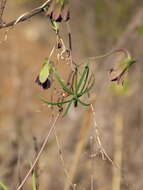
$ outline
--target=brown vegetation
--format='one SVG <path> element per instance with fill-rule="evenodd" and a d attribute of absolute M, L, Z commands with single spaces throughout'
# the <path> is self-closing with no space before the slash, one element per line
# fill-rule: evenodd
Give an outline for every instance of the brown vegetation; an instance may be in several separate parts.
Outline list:
<path fill-rule="evenodd" d="M 122 48 L 127 48 L 137 60 L 137 64 L 132 68 L 129 77 L 128 91 L 124 94 L 112 89 L 108 76 L 108 72 L 116 58 L 112 56 L 101 61 L 94 62 L 95 84 L 93 91 L 94 96 L 91 98 L 94 104 L 94 115 L 90 108 L 78 107 L 71 110 L 66 117 L 61 119 L 57 124 L 56 134 L 52 135 L 48 144 L 40 159 L 38 166 L 38 183 L 41 190 L 48 189 L 53 190 L 68 189 L 71 184 L 71 189 L 114 190 L 141 190 L 143 187 L 142 175 L 143 177 L 143 166 L 142 162 L 143 150 L 142 146 L 143 142 L 143 124 L 142 83 L 143 79 L 142 52 L 143 37 L 138 31 L 138 27 L 142 26 L 143 10 L 143 5 L 142 1 L 135 2 L 130 0 L 123 2 L 105 1 L 96 0 L 87 1 L 72 1 L 71 6 L 71 25 L 73 41 L 73 55 L 76 61 L 81 63 L 85 58 L 108 52 L 113 49 Z M 52 30 L 48 19 L 41 15 L 38 15 L 27 22 L 19 24 L 9 30 L 7 40 L 3 41 L 6 29 L 0 30 L 0 63 L 1 67 L 0 72 L 0 180 L 12 189 L 16 188 L 26 174 L 35 155 L 34 142 L 33 137 L 36 137 L 37 143 L 40 147 L 46 134 L 50 127 L 49 120 L 51 117 L 51 110 L 47 105 L 43 105 L 39 99 L 39 95 L 50 98 L 52 91 L 44 91 L 34 82 L 38 73 L 44 58 L 48 56 L 52 48 L 55 39 L 55 35 Z M 4 14 L 4 20 L 10 20 L 17 17 L 24 12 L 31 9 L 36 6 L 40 6 L 40 2 L 26 1 L 21 4 L 17 1 L 8 1 Z M 59 66 L 60 71 L 63 76 L 68 68 L 66 64 L 61 62 Z M 31 177 L 27 182 L 23 189 L 31 189 Z M 63 24 L 62 33 L 66 40 L 66 35 Z"/>

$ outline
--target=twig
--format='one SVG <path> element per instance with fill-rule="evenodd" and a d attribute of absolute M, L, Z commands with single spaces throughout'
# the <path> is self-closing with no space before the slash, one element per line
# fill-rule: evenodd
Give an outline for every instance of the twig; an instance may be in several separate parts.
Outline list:
<path fill-rule="evenodd" d="M 79 135 L 79 140 L 76 147 L 74 154 L 73 160 L 71 164 L 71 167 L 69 172 L 71 177 L 71 178 L 72 183 L 74 179 L 76 174 L 80 158 L 83 150 L 85 146 L 87 141 L 87 137 L 89 130 L 91 126 L 91 118 L 92 114 L 90 109 L 87 109 L 83 118 L 84 118 L 81 127 Z M 65 184 L 64 190 L 69 190 L 70 186 L 69 182 L 67 181 Z"/>
<path fill-rule="evenodd" d="M 74 64 L 76 68 L 76 64 L 73 60 L 73 58 L 72 53 L 73 55 L 72 48 L 72 36 L 70 26 L 68 22 L 67 23 L 68 38 L 69 44 L 70 57 L 71 67 L 73 67 L 73 63 Z M 74 69 L 73 68 L 73 70 L 74 70 Z"/>
<path fill-rule="evenodd" d="M 47 6 L 51 1 L 52 0 L 48 0 L 46 1 L 40 6 L 32 10 L 21 15 L 16 19 L 8 23 L 1 23 L 0 25 L 0 29 L 16 25 L 16 24 L 27 20 L 34 16 L 43 12 L 45 7 L 47 7 Z"/>
<path fill-rule="evenodd" d="M 112 165 L 118 168 L 119 168 L 116 163 L 114 163 L 112 159 L 110 157 L 104 148 L 102 144 L 101 139 L 99 133 L 98 127 L 95 119 L 95 113 L 94 108 L 92 103 L 91 105 L 91 109 L 93 114 L 94 122 L 93 120 L 94 124 L 94 129 L 96 137 L 97 142 L 99 146 L 101 154 L 103 159 L 107 158 Z M 93 153 L 92 157 L 95 157 L 96 155 L 97 154 L 94 155 Z"/>
<path fill-rule="evenodd" d="M 114 144 L 115 148 L 113 149 L 115 149 L 114 154 L 114 162 L 118 164 L 119 168 L 118 169 L 114 167 L 113 166 L 113 171 L 112 186 L 112 190 L 120 190 L 121 188 L 122 169 L 123 153 L 123 118 L 122 114 L 118 113 L 117 112 L 115 119 L 114 136 Z"/>
<path fill-rule="evenodd" d="M 34 184 L 36 189 L 37 190 L 39 190 L 39 164 L 37 164 L 34 169 L 33 172 L 34 175 L 36 179 Z M 36 137 L 33 137 L 34 144 L 35 156 L 35 158 L 38 154 L 40 147 L 39 145 Z"/>
<path fill-rule="evenodd" d="M 93 57 L 89 57 L 88 59 L 92 60 L 96 60 L 105 58 L 112 55 L 116 53 L 123 53 L 125 57 L 130 57 L 130 54 L 127 49 L 126 49 L 120 48 L 122 49 L 116 49 L 102 55 L 97 56 Z"/>
<path fill-rule="evenodd" d="M 54 130 L 55 128 L 56 123 L 59 118 L 61 114 L 60 112 L 59 112 L 56 117 L 46 137 L 47 138 L 45 138 L 43 143 L 37 155 L 37 156 L 34 161 L 31 167 L 23 180 L 16 190 L 20 190 L 26 182 L 29 176 L 35 167 L 35 166 L 39 160 L 40 157 L 43 152 L 44 149 L 48 142 L 50 136 Z"/>
<path fill-rule="evenodd" d="M 54 134 L 55 136 L 58 149 L 60 158 L 64 171 L 65 174 L 67 178 L 69 183 L 73 189 L 73 190 L 77 189 L 76 188 L 75 184 L 73 184 L 72 185 L 71 178 L 67 169 L 65 165 L 65 161 L 62 153 L 62 149 L 61 146 L 57 133 L 55 128 Z"/>
<path fill-rule="evenodd" d="M 91 167 L 91 172 L 90 179 L 91 185 L 90 190 L 94 190 L 94 157 L 91 156 L 94 154 L 94 132 L 93 135 L 90 136 L 90 153 Z"/>

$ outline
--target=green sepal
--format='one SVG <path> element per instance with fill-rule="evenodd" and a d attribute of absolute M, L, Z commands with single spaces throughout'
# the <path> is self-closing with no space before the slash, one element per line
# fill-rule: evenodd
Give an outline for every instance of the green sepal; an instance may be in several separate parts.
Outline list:
<path fill-rule="evenodd" d="M 42 84 L 43 83 L 48 79 L 46 78 L 49 78 L 51 71 L 52 73 L 53 68 L 52 64 L 49 59 L 45 59 L 44 64 L 42 66 L 41 70 L 39 74 L 39 80 Z"/>
<path fill-rule="evenodd" d="M 125 57 L 122 62 L 121 65 L 123 68 L 123 69 L 127 69 L 133 64 L 137 61 L 136 60 L 132 58 L 129 56 L 130 57 Z"/>
<path fill-rule="evenodd" d="M 51 20 L 53 31 L 54 29 L 57 33 L 59 30 L 60 23 L 57 22 L 53 20 Z"/>

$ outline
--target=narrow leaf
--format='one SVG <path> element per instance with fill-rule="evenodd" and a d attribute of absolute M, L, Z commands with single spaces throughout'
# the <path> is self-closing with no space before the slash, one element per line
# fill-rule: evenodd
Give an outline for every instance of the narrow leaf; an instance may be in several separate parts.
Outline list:
<path fill-rule="evenodd" d="M 54 73 L 54 75 L 58 83 L 62 86 L 63 90 L 67 92 L 68 94 L 73 95 L 74 94 L 71 90 L 66 87 L 60 78 L 57 73 Z"/>
<path fill-rule="evenodd" d="M 91 105 L 83 102 L 79 99 L 78 98 L 78 102 L 84 106 L 89 106 Z"/>
<path fill-rule="evenodd" d="M 1 182 L 0 183 L 0 188 L 3 190 L 9 190 L 8 187 Z"/>
<path fill-rule="evenodd" d="M 50 105 L 54 105 L 52 106 L 56 105 L 56 106 L 65 104 L 71 101 L 72 99 L 66 101 L 60 102 L 49 102 L 46 100 L 40 97 L 40 98 L 43 102 L 44 103 Z"/>
<path fill-rule="evenodd" d="M 86 73 L 87 73 L 89 68 L 87 67 L 89 66 L 85 66 L 84 70 L 79 80 L 76 91 L 78 92 L 81 85 L 84 80 L 85 75 L 86 77 Z"/>
<path fill-rule="evenodd" d="M 71 106 L 72 102 L 72 100 L 71 100 L 68 105 L 63 115 L 64 118 L 65 114 L 66 116 Z"/>
<path fill-rule="evenodd" d="M 32 190 L 37 190 L 36 185 L 36 174 L 34 170 L 32 173 Z"/>

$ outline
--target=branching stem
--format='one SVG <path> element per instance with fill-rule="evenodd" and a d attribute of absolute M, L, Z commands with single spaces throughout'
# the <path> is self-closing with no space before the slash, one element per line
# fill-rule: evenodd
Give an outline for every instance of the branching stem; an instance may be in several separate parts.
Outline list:
<path fill-rule="evenodd" d="M 29 19 L 34 16 L 43 12 L 44 12 L 44 8 L 49 5 L 49 4 L 51 1 L 52 0 L 48 0 L 46 1 L 40 6 L 32 10 L 21 15 L 16 19 L 7 23 L 1 23 L 0 25 L 0 29 L 13 26 L 17 24 L 18 23 L 23 22 Z"/>

